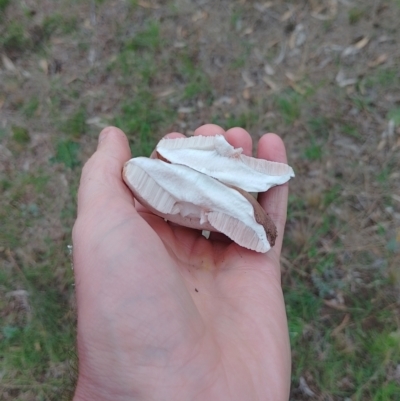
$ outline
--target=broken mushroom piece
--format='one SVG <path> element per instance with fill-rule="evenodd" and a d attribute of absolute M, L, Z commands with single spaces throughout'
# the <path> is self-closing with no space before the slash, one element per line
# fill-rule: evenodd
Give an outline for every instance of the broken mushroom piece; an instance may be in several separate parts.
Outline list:
<path fill-rule="evenodd" d="M 260 210 L 257 210 L 257 217 L 252 203 L 238 190 L 225 185 L 218 181 L 185 166 L 166 163 L 160 160 L 139 157 L 130 160 L 125 164 L 123 176 L 127 184 L 134 194 L 138 201 L 154 213 L 172 222 L 185 226 L 202 230 L 222 232 L 239 245 L 260 252 L 267 252 L 275 242 L 276 231 L 272 227 L 273 223 L 260 206 L 263 214 L 260 218 Z"/>
<path fill-rule="evenodd" d="M 259 159 L 247 156 L 242 153 L 242 148 L 235 148 L 227 142 L 224 136 L 220 135 L 213 136 L 195 136 L 188 138 L 162 139 L 157 145 L 156 150 L 160 158 L 174 164 L 184 165 L 218 180 L 225 184 L 238 187 L 248 192 L 264 192 L 276 185 L 280 185 L 286 183 L 294 174 L 293 169 L 286 164 Z"/>
<path fill-rule="evenodd" d="M 261 206 L 248 192 L 264 192 L 273 186 L 285 183 L 295 174 L 289 165 L 254 158 L 243 155 L 241 148 L 236 149 L 226 141 L 222 135 L 214 136 L 197 136 L 189 138 L 162 139 L 156 147 L 157 160 L 141 157 L 132 159 L 125 164 L 123 175 L 125 181 L 138 201 L 151 211 L 167 220 L 184 226 L 202 230 L 221 232 L 243 247 L 260 252 L 266 252 L 274 245 L 277 234 L 276 226 Z"/>

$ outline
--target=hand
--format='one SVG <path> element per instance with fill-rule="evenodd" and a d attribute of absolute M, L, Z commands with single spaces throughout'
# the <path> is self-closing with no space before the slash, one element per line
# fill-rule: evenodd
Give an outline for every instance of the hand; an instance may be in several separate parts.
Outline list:
<path fill-rule="evenodd" d="M 87 400 L 150 400 L 183 401 L 254 400 L 288 401 L 290 378 L 290 352 L 287 323 L 281 286 L 279 261 L 286 216 L 288 185 L 277 186 L 258 198 L 277 226 L 278 237 L 274 248 L 264 255 L 243 248 L 214 233 L 207 241 L 199 231 L 172 225 L 135 204 L 132 194 L 121 178 L 122 165 L 131 157 L 127 139 L 118 128 L 106 128 L 101 134 L 97 150 L 84 167 L 78 195 L 78 216 L 73 232 L 74 263 L 78 312 L 78 336 L 79 376 L 74 401 Z M 205 125 L 196 130 L 195 135 L 223 134 L 232 145 L 243 148 L 245 154 L 251 155 L 252 143 L 250 135 L 240 127 L 225 131 L 215 125 Z M 285 147 L 279 137 L 269 133 L 259 140 L 258 157 L 286 163 Z M 168 137 L 181 136 L 175 133 Z"/>

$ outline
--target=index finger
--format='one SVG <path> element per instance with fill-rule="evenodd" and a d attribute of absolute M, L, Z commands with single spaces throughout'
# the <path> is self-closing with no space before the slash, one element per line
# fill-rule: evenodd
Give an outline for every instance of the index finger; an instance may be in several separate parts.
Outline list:
<path fill-rule="evenodd" d="M 275 242 L 274 250 L 280 256 L 282 245 L 287 213 L 288 191 L 288 183 L 271 188 L 266 192 L 260 194 L 258 200 L 261 205 L 271 218 L 275 224 L 277 228 L 278 235 Z M 263 136 L 260 140 L 258 146 L 257 157 L 263 159 L 284 163 L 287 163 L 287 158 L 284 144 L 281 138 L 275 134 L 270 133 Z"/>

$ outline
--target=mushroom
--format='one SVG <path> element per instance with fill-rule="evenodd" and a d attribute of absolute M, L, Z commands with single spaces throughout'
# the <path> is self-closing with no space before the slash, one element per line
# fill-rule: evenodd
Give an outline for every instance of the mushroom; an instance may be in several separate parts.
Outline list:
<path fill-rule="evenodd" d="M 294 176 L 293 170 L 287 165 L 254 158 L 243 155 L 241 148 L 236 149 L 228 143 L 222 135 L 208 137 L 200 136 L 188 138 L 164 139 L 159 142 L 156 149 L 157 158 L 136 157 L 125 163 L 123 175 L 125 181 L 137 200 L 155 214 L 176 224 L 201 230 L 222 232 L 239 245 L 258 252 L 266 252 L 274 245 L 277 234 L 275 225 L 253 196 L 248 191 L 258 192 L 265 191 L 273 186 L 282 184 Z"/>
<path fill-rule="evenodd" d="M 214 136 L 195 136 L 188 138 L 163 139 L 159 142 L 156 148 L 157 153 L 163 158 L 174 164 L 181 164 L 214 178 L 228 185 L 232 185 L 240 188 L 248 192 L 265 192 L 273 186 L 282 184 L 288 181 L 294 174 L 293 169 L 286 164 L 259 159 L 247 156 L 242 154 L 243 148 L 235 148 L 227 142 L 224 136 L 220 135 Z"/>

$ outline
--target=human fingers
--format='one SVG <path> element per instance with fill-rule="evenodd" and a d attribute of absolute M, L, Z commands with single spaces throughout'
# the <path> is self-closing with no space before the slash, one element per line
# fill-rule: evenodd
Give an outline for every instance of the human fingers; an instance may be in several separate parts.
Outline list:
<path fill-rule="evenodd" d="M 251 137 L 245 129 L 237 127 L 233 128 L 226 131 L 221 127 L 217 125 L 213 124 L 206 124 L 196 129 L 194 133 L 195 136 L 200 135 L 207 136 L 220 135 L 224 135 L 226 139 L 230 144 L 236 148 L 242 147 L 245 154 L 250 156 L 252 152 L 252 141 Z"/>
<path fill-rule="evenodd" d="M 131 156 L 128 140 L 123 132 L 119 129 L 115 127 L 107 127 L 100 133 L 98 146 L 96 151 L 83 167 L 82 174 L 78 194 L 78 216 L 89 211 L 93 211 L 93 207 L 100 202 L 107 202 L 109 199 L 117 197 L 130 203 L 134 202 L 131 193 L 122 181 L 122 171 L 124 164 Z"/>
<path fill-rule="evenodd" d="M 249 133 L 244 129 L 239 127 L 235 127 L 230 129 L 225 132 L 225 137 L 230 144 L 236 148 L 243 148 L 243 153 L 248 156 L 252 156 L 252 139 Z"/>
<path fill-rule="evenodd" d="M 270 216 L 276 225 L 278 234 L 275 244 L 274 249 L 279 257 L 281 251 L 285 225 L 286 221 L 288 194 L 288 183 L 270 189 L 266 192 L 259 195 L 258 201 L 264 209 Z M 286 150 L 283 142 L 280 137 L 275 134 L 266 134 L 259 140 L 257 156 L 259 158 L 283 163 L 287 163 Z"/>
<path fill-rule="evenodd" d="M 173 133 L 169 133 L 164 136 L 163 139 L 170 139 L 185 138 L 185 135 L 182 134 L 177 132 L 171 132 Z M 151 159 L 157 158 L 156 153 L 156 149 L 154 149 L 151 154 L 150 157 Z"/>
<path fill-rule="evenodd" d="M 223 135 L 225 134 L 225 130 L 221 127 L 217 125 L 213 124 L 206 124 L 204 125 L 199 127 L 194 131 L 194 135 L 196 136 L 200 135 L 204 136 Z"/>

